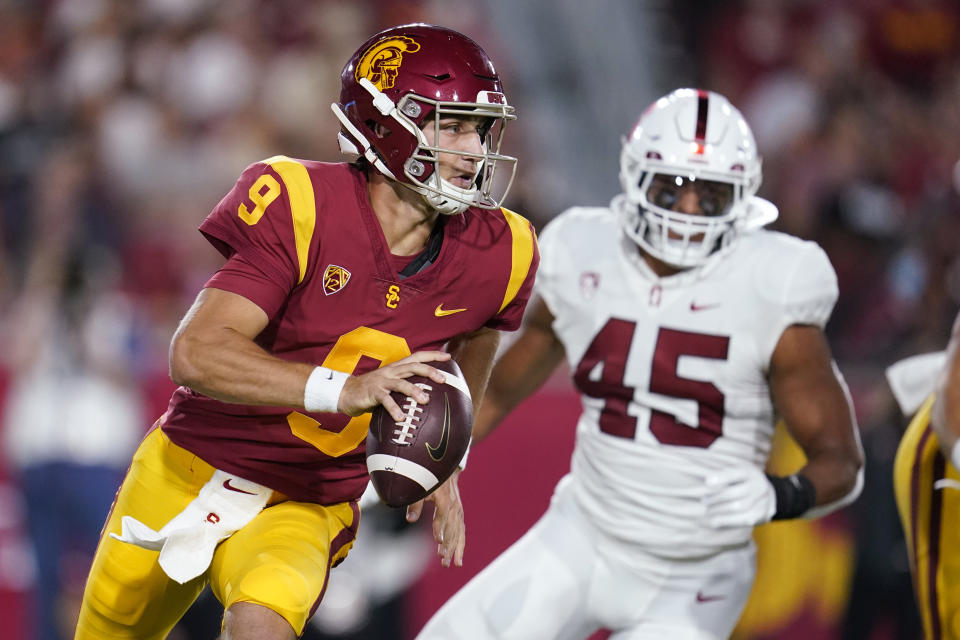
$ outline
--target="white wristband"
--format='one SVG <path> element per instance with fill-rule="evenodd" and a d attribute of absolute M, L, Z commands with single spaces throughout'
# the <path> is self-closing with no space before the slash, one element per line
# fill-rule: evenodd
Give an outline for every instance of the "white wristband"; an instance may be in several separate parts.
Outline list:
<path fill-rule="evenodd" d="M 304 406 L 307 411 L 314 412 L 328 412 L 333 413 L 338 411 L 338 403 L 340 394 L 349 374 L 318 366 L 313 370 L 308 379 L 304 391 Z"/>
<path fill-rule="evenodd" d="M 951 450 L 950 462 L 952 463 L 956 470 L 960 470 L 960 439 L 957 439 L 954 444 Z"/>

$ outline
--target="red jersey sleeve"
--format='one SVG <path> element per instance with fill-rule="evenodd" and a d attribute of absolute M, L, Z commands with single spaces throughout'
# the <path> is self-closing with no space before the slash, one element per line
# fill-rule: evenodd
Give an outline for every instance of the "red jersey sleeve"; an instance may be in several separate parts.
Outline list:
<path fill-rule="evenodd" d="M 256 304 L 271 318 L 276 314 L 288 296 L 289 290 L 283 287 L 239 253 L 234 253 L 221 268 L 208 280 L 204 286 L 225 290 L 241 295 Z"/>
<path fill-rule="evenodd" d="M 500 208 L 511 232 L 512 243 L 510 276 L 501 306 L 497 314 L 488 321 L 485 326 L 501 330 L 514 331 L 520 326 L 527 303 L 530 297 L 540 259 L 539 250 L 535 231 L 531 223 L 522 216 L 505 208 Z"/>
<path fill-rule="evenodd" d="M 230 266 L 230 273 L 241 267 L 257 281 L 257 298 L 274 309 L 278 307 L 277 298 L 281 300 L 303 279 L 316 215 L 316 206 L 309 177 L 302 163 L 280 156 L 250 166 L 243 172 L 233 188 L 216 206 L 200 226 L 201 233 L 228 259 L 236 255 L 243 259 Z M 243 280 L 223 272 L 212 279 L 209 285 L 225 288 L 245 296 L 249 293 L 239 282 Z"/>

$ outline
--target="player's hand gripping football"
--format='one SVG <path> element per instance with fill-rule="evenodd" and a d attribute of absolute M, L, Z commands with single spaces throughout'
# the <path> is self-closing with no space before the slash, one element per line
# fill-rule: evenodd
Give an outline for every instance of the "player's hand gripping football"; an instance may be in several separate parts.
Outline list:
<path fill-rule="evenodd" d="M 449 567 L 452 563 L 456 566 L 462 566 L 463 555 L 465 544 L 465 527 L 464 514 L 457 483 L 459 470 L 456 470 L 443 484 L 424 500 L 408 505 L 406 517 L 409 522 L 416 522 L 421 514 L 425 501 L 434 501 L 435 508 L 432 526 L 434 538 L 438 545 L 437 552 L 444 567 Z"/>
<path fill-rule="evenodd" d="M 427 363 L 449 360 L 451 354 L 440 351 L 420 351 L 400 360 L 361 375 L 350 376 L 346 381 L 340 394 L 338 402 L 338 411 L 351 416 L 357 416 L 370 410 L 381 404 L 397 422 L 403 421 L 404 413 L 391 396 L 391 392 L 396 391 L 404 395 L 413 397 L 421 404 L 428 402 L 429 396 L 406 379 L 416 375 L 432 378 L 436 383 L 442 383 L 445 379 L 442 374 Z"/>

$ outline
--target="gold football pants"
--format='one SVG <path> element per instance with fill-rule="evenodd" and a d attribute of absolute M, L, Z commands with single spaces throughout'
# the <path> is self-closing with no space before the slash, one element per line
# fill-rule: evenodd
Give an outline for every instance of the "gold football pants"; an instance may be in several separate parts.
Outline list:
<path fill-rule="evenodd" d="M 330 568 L 345 557 L 353 543 L 360 515 L 355 503 L 341 503 L 329 506 L 285 500 L 278 496 L 246 526 L 219 544 L 207 572 L 182 585 L 169 578 L 158 565 L 158 553 L 113 539 L 108 533 L 120 533 L 122 516 L 129 515 L 157 530 L 194 500 L 215 469 L 190 452 L 172 443 L 159 428 L 153 429 L 139 446 L 107 521 L 86 584 L 76 635 L 76 640 L 164 639 L 207 584 L 226 609 L 236 602 L 249 602 L 263 605 L 280 614 L 299 635 L 324 593 Z"/>
<path fill-rule="evenodd" d="M 909 425 L 901 441 L 895 459 L 894 484 L 899 515 L 904 529 L 917 601 L 926 637 L 931 640 L 960 640 L 960 489 L 947 487 L 935 488 L 933 484 L 942 479 L 960 480 L 960 475 L 941 453 L 938 440 L 930 425 L 931 397 L 924 404 Z"/>

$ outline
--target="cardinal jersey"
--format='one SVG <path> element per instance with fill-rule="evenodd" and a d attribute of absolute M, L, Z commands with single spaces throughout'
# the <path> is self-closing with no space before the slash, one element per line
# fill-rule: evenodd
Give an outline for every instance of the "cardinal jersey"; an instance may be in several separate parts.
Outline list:
<path fill-rule="evenodd" d="M 666 557 L 694 557 L 747 543 L 752 529 L 713 530 L 705 522 L 702 501 L 705 477 L 731 465 L 751 464 L 763 469 L 770 449 L 775 414 L 766 377 L 770 358 L 784 329 L 796 323 L 824 327 L 837 297 L 836 276 L 826 256 L 817 245 L 775 232 L 761 231 L 744 235 L 729 253 L 714 256 L 703 267 L 659 279 L 641 258 L 637 247 L 622 235 L 616 214 L 608 209 L 575 207 L 551 222 L 541 234 L 543 257 L 536 288 L 556 318 L 553 329 L 564 345 L 583 404 L 570 476 L 557 487 L 558 496 L 574 499 L 585 515 L 609 536 Z"/>
<path fill-rule="evenodd" d="M 540 259 L 533 229 L 524 218 L 507 210 L 487 211 L 476 209 L 441 219 L 442 246 L 431 264 L 408 278 L 397 275 L 411 259 L 392 256 L 367 198 L 365 174 L 351 165 L 301 161 L 279 156 L 248 167 L 233 188 L 201 225 L 200 230 L 229 260 L 206 285 L 244 296 L 265 310 L 270 322 L 255 342 L 281 359 L 317 364 L 356 375 L 400 359 L 416 351 L 442 348 L 450 338 L 485 327 L 512 330 L 519 325 Z M 183 387 L 175 391 L 161 427 L 175 444 L 186 448 L 213 466 L 280 491 L 295 500 L 332 504 L 358 498 L 366 485 L 365 443 L 370 413 L 352 419 L 342 414 L 307 413 L 301 409 L 238 405 L 220 402 Z"/>

